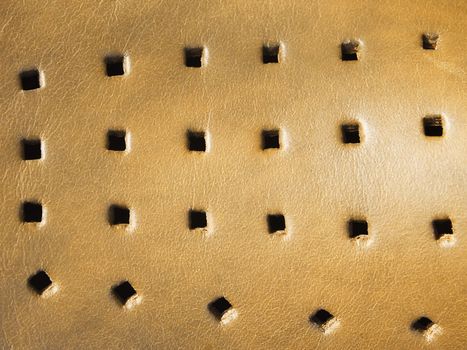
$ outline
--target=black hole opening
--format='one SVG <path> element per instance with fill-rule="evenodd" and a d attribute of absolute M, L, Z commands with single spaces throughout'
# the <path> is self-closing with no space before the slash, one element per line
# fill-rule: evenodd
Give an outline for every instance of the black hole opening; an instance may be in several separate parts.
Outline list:
<path fill-rule="evenodd" d="M 280 148 L 280 137 L 279 130 L 263 130 L 262 135 L 262 147 L 264 150 L 269 149 L 276 149 Z"/>
<path fill-rule="evenodd" d="M 232 306 L 230 302 L 224 297 L 220 297 L 210 303 L 209 302 L 208 308 L 209 310 L 216 318 L 220 320 L 225 313 L 230 309 L 232 308 Z"/>
<path fill-rule="evenodd" d="M 280 45 L 272 45 L 270 46 L 264 45 L 262 50 L 263 56 L 263 63 L 266 64 L 275 63 L 279 63 Z"/>
<path fill-rule="evenodd" d="M 22 154 L 23 160 L 36 160 L 41 159 L 42 155 L 41 144 L 41 140 L 39 139 L 32 139 L 28 140 L 24 139 L 21 141 L 22 147 Z"/>
<path fill-rule="evenodd" d="M 350 238 L 354 238 L 360 236 L 364 236 L 368 235 L 368 225 L 367 221 L 361 220 L 350 220 L 348 223 L 348 228 L 349 236 Z"/>
<path fill-rule="evenodd" d="M 323 309 L 320 309 L 312 315 L 310 317 L 310 321 L 315 324 L 319 326 L 322 326 L 329 322 L 330 320 L 334 318 L 334 316 L 329 312 Z"/>
<path fill-rule="evenodd" d="M 347 144 L 351 143 L 353 144 L 360 143 L 360 139 L 359 126 L 358 124 L 346 124 L 341 126 L 342 136 L 342 141 Z"/>
<path fill-rule="evenodd" d="M 128 281 L 124 281 L 124 282 L 112 287 L 112 291 L 115 297 L 124 305 L 125 305 L 128 300 L 132 297 L 137 294 L 136 290 L 133 287 Z"/>
<path fill-rule="evenodd" d="M 126 207 L 115 205 L 111 205 L 109 208 L 109 214 L 108 212 L 109 221 L 111 225 L 126 225 L 130 223 L 130 210 Z"/>
<path fill-rule="evenodd" d="M 104 60 L 106 68 L 106 75 L 110 77 L 115 76 L 120 76 L 125 74 L 124 63 L 124 56 L 120 55 L 114 55 L 110 56 L 106 56 Z"/>
<path fill-rule="evenodd" d="M 40 203 L 32 202 L 24 202 L 22 206 L 22 218 L 23 222 L 33 223 L 36 222 L 41 222 L 42 220 L 43 211 L 42 206 Z"/>
<path fill-rule="evenodd" d="M 52 281 L 46 272 L 42 270 L 41 270 L 29 277 L 28 281 L 28 285 L 36 292 L 39 294 L 41 294 L 48 288 L 52 285 Z"/>
<path fill-rule="evenodd" d="M 202 66 L 203 49 L 202 47 L 198 47 L 196 48 L 185 48 L 184 53 L 185 51 L 185 63 L 186 67 L 197 68 L 203 67 Z"/>
<path fill-rule="evenodd" d="M 125 151 L 127 147 L 126 142 L 126 131 L 122 130 L 109 130 L 107 134 L 107 149 L 113 151 Z"/>
<path fill-rule="evenodd" d="M 188 148 L 190 151 L 205 152 L 206 150 L 206 144 L 205 133 L 203 132 L 198 132 L 188 131 L 187 135 L 188 143 Z"/>
<path fill-rule="evenodd" d="M 441 137 L 443 134 L 443 126 L 442 117 L 440 116 L 428 116 L 424 118 L 423 117 L 423 122 L 424 132 L 426 136 L 435 137 Z"/>
<path fill-rule="evenodd" d="M 189 213 L 189 228 L 192 230 L 199 228 L 206 228 L 207 226 L 207 217 L 206 212 L 202 211 L 190 210 Z"/>
<path fill-rule="evenodd" d="M 359 41 L 348 41 L 350 42 L 345 42 L 341 44 L 341 57 L 342 61 L 353 61 L 358 60 L 359 45 Z"/>
<path fill-rule="evenodd" d="M 40 74 L 40 73 L 37 69 L 34 69 L 30 70 L 23 71 L 19 74 L 22 91 L 23 90 L 32 90 L 37 89 L 41 87 Z"/>
<path fill-rule="evenodd" d="M 423 316 L 416 320 L 412 323 L 411 328 L 416 331 L 422 332 L 425 331 L 430 328 L 431 325 L 433 325 L 433 322 L 427 317 Z"/>
<path fill-rule="evenodd" d="M 270 234 L 275 233 L 279 231 L 284 231 L 286 228 L 285 217 L 281 214 L 272 214 L 267 216 L 268 230 Z"/>
<path fill-rule="evenodd" d="M 439 37 L 439 35 L 435 33 L 424 33 L 422 36 L 422 45 L 423 49 L 428 50 L 434 50 L 436 49 Z"/>
<path fill-rule="evenodd" d="M 438 239 L 447 234 L 453 234 L 452 223 L 450 219 L 441 219 L 437 220 L 433 220 L 432 224 L 434 231 L 436 239 Z"/>

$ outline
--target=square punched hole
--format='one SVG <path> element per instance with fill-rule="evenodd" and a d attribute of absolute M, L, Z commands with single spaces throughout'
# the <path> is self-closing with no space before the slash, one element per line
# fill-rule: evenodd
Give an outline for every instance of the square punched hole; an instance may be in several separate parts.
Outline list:
<path fill-rule="evenodd" d="M 112 225 L 129 225 L 130 223 L 130 209 L 126 207 L 118 205 L 111 205 L 109 208 L 108 215 L 109 223 Z"/>
<path fill-rule="evenodd" d="M 341 57 L 342 61 L 355 61 L 359 59 L 360 42 L 356 40 L 346 40 L 348 41 L 344 41 L 341 45 Z"/>
<path fill-rule="evenodd" d="M 223 324 L 226 324 L 232 320 L 236 317 L 236 312 L 231 303 L 224 297 L 219 297 L 208 304 L 208 309 L 215 318 Z"/>
<path fill-rule="evenodd" d="M 423 118 L 423 123 L 424 133 L 426 136 L 433 137 L 439 137 L 443 136 L 443 119 L 441 115 L 433 115 L 431 116 L 427 116 Z"/>
<path fill-rule="evenodd" d="M 424 33 L 422 36 L 422 45 L 423 49 L 428 50 L 434 50 L 436 49 L 438 44 L 439 36 L 437 33 Z"/>
<path fill-rule="evenodd" d="M 26 223 L 38 223 L 42 222 L 43 216 L 43 209 L 41 204 L 36 202 L 24 202 L 22 205 L 22 221 Z"/>
<path fill-rule="evenodd" d="M 198 132 L 188 130 L 187 135 L 187 144 L 188 148 L 190 151 L 201 152 L 206 152 L 206 135 L 204 131 Z"/>
<path fill-rule="evenodd" d="M 189 226 L 190 230 L 193 230 L 201 228 L 207 228 L 207 215 L 205 211 L 191 210 L 189 212 Z"/>
<path fill-rule="evenodd" d="M 281 147 L 280 140 L 280 133 L 278 129 L 274 129 L 272 130 L 263 130 L 262 133 L 262 148 L 263 150 L 270 149 L 278 149 Z"/>
<path fill-rule="evenodd" d="M 363 237 L 368 236 L 368 225 L 367 221 L 363 220 L 349 220 L 348 225 L 348 233 L 350 238 Z"/>
<path fill-rule="evenodd" d="M 124 281 L 112 287 L 112 292 L 113 294 L 122 305 L 125 305 L 131 299 L 136 297 L 137 296 L 137 292 L 136 291 L 131 284 L 127 281 Z"/>
<path fill-rule="evenodd" d="M 22 159 L 25 160 L 38 160 L 42 158 L 42 143 L 40 139 L 24 139 L 21 141 L 22 151 Z"/>
<path fill-rule="evenodd" d="M 32 90 L 41 88 L 43 84 L 41 77 L 41 72 L 37 69 L 30 69 L 32 70 L 27 70 L 20 72 L 19 77 L 22 90 Z"/>
<path fill-rule="evenodd" d="M 453 233 L 452 223 L 450 219 L 437 219 L 432 221 L 433 231 L 434 229 L 434 234 L 436 239 L 439 239 L 446 235 L 452 235 Z"/>
<path fill-rule="evenodd" d="M 359 124 L 355 123 L 351 123 L 353 124 L 344 124 L 341 126 L 342 138 L 342 142 L 346 144 L 356 144 L 360 143 L 360 129 Z"/>
<path fill-rule="evenodd" d="M 186 67 L 195 68 L 200 68 L 203 66 L 203 62 L 204 48 L 202 47 L 196 47 L 192 48 L 186 48 L 184 49 L 185 61 L 185 65 Z"/>
<path fill-rule="evenodd" d="M 48 274 L 44 271 L 43 270 L 39 270 L 39 271 L 32 275 L 28 278 L 28 283 L 29 287 L 33 289 L 37 294 L 42 295 L 46 290 L 52 286 L 52 281 Z"/>
<path fill-rule="evenodd" d="M 315 312 L 315 313 L 311 315 L 309 319 L 311 323 L 318 327 L 319 329 L 325 333 L 329 333 L 338 325 L 338 321 L 337 320 L 330 312 L 324 309 L 320 309 Z"/>
<path fill-rule="evenodd" d="M 441 327 L 434 322 L 429 318 L 425 316 L 422 316 L 414 321 L 411 325 L 411 329 L 422 334 L 427 342 L 431 342 L 438 334 L 442 333 L 442 331 Z"/>
<path fill-rule="evenodd" d="M 109 130 L 107 133 L 107 149 L 111 151 L 115 151 L 122 152 L 126 150 L 127 148 L 126 135 L 126 131 L 124 130 Z"/>
<path fill-rule="evenodd" d="M 280 44 L 272 44 L 270 45 L 263 45 L 262 52 L 263 62 L 264 64 L 279 63 L 280 61 L 281 48 Z"/>
<path fill-rule="evenodd" d="M 267 217 L 268 230 L 270 234 L 278 233 L 280 232 L 284 232 L 286 228 L 286 224 L 284 215 L 280 214 L 268 214 Z"/>
<path fill-rule="evenodd" d="M 129 64 L 128 57 L 123 55 L 118 54 L 116 55 L 109 55 L 104 58 L 104 62 L 106 71 L 106 75 L 109 77 L 118 76 L 122 76 L 129 73 L 128 71 L 129 69 Z"/>

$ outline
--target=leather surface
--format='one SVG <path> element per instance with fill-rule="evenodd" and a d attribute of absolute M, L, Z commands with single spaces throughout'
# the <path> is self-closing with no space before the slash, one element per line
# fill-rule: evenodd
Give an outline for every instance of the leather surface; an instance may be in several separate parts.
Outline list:
<path fill-rule="evenodd" d="M 0 48 L 1 170 L 0 345 L 6 349 L 150 348 L 219 349 L 462 349 L 467 345 L 467 202 L 466 197 L 467 131 L 467 4 L 464 0 L 362 1 L 171 1 L 5 0 L 0 3 Z M 28 277 L 43 268 L 59 290 L 46 298 L 37 296 L 27 285 Z M 20 206 L 25 200 L 40 201 L 46 212 L 43 225 L 21 223 Z M 122 54 L 129 58 L 130 73 L 121 77 L 106 77 L 104 59 L 109 54 Z M 112 294 L 112 285 L 128 279 L 140 298 L 131 308 L 124 308 Z M 433 235 L 432 219 L 450 217 L 455 239 L 451 247 L 440 244 Z M 107 208 L 114 203 L 131 208 L 131 230 L 109 225 Z M 233 305 L 236 318 L 225 324 L 211 315 L 208 304 L 222 295 Z M 22 92 L 18 78 L 20 71 L 36 67 L 44 74 L 44 88 Z M 29 162 L 20 159 L 22 138 L 42 138 L 44 159 Z M 207 131 L 209 152 L 199 154 L 186 150 L 186 130 Z M 107 130 L 126 130 L 130 149 L 122 154 L 105 149 Z M 332 332 L 325 333 L 310 322 L 310 315 L 322 307 L 339 320 Z M 411 330 L 411 322 L 427 315 L 442 330 L 429 343 L 422 333 Z M 422 118 L 434 114 L 443 116 L 444 137 L 424 137 Z M 368 240 L 349 240 L 346 223 L 351 218 L 368 220 Z M 340 125 L 350 121 L 360 122 L 361 144 L 342 144 Z M 185 68 L 184 47 L 204 47 L 203 68 Z M 207 210 L 208 230 L 189 230 L 188 209 Z M 261 150 L 262 130 L 279 129 L 282 149 Z M 340 44 L 346 40 L 360 40 L 358 61 L 341 61 Z M 281 43 L 279 64 L 262 64 L 262 45 Z M 286 233 L 268 234 L 266 215 L 280 213 L 285 216 Z M 436 50 L 423 50 L 421 37 L 426 31 L 440 34 Z"/>

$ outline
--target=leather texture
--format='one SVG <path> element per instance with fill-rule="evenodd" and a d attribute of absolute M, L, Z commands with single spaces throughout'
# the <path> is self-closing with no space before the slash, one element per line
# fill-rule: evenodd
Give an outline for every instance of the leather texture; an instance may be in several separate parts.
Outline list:
<path fill-rule="evenodd" d="M 466 0 L 354 1 L 326 0 L 257 1 L 3 0 L 0 4 L 0 45 L 1 171 L 0 346 L 8 349 L 461 349 L 467 347 L 467 207 L 466 184 L 467 144 L 467 4 Z M 25 223 L 21 206 L 24 201 L 41 202 L 43 211 L 42 223 Z M 43 87 L 28 91 L 21 90 L 19 72 L 38 68 Z M 54 284 L 41 297 L 28 284 L 28 279 L 39 270 L 45 271 Z M 42 139 L 42 159 L 22 160 L 22 139 Z M 130 208 L 130 225 L 109 225 L 109 208 L 112 204 Z M 423 117 L 442 115 L 443 137 L 424 136 Z M 449 218 L 453 224 L 449 244 L 435 237 L 431 221 Z M 126 131 L 126 152 L 106 150 L 108 131 Z M 187 131 L 205 132 L 207 153 L 187 150 Z M 105 57 L 123 55 L 125 76 L 106 76 Z M 341 125 L 358 123 L 361 143 L 343 145 Z M 136 292 L 124 306 L 115 296 L 116 284 L 128 280 Z M 352 218 L 367 222 L 368 235 L 350 239 L 347 223 Z M 286 229 L 271 234 L 268 228 L 267 214 L 284 214 Z M 262 134 L 277 129 L 281 148 L 262 150 Z M 190 229 L 189 210 L 207 211 L 207 226 Z M 185 53 L 202 47 L 201 68 L 186 67 Z M 215 315 L 208 305 L 221 296 L 233 306 L 223 315 Z M 262 64 L 263 49 L 279 44 L 278 63 Z M 357 61 L 342 61 L 341 44 L 346 42 L 359 52 Z M 312 317 L 320 308 L 335 316 L 327 323 L 317 326 Z M 424 315 L 434 323 L 425 332 L 413 330 L 412 323 Z M 436 49 L 423 49 L 422 34 L 439 34 Z"/>

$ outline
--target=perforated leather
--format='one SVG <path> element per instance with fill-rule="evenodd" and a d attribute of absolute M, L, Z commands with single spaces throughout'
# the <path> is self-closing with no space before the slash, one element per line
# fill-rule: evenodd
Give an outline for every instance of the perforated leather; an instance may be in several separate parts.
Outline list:
<path fill-rule="evenodd" d="M 466 197 L 467 131 L 467 4 L 464 0 L 362 1 L 171 1 L 5 0 L 0 3 L 0 46 L 1 170 L 0 347 L 26 349 L 190 348 L 203 349 L 462 349 L 467 345 L 467 202 Z"/>

